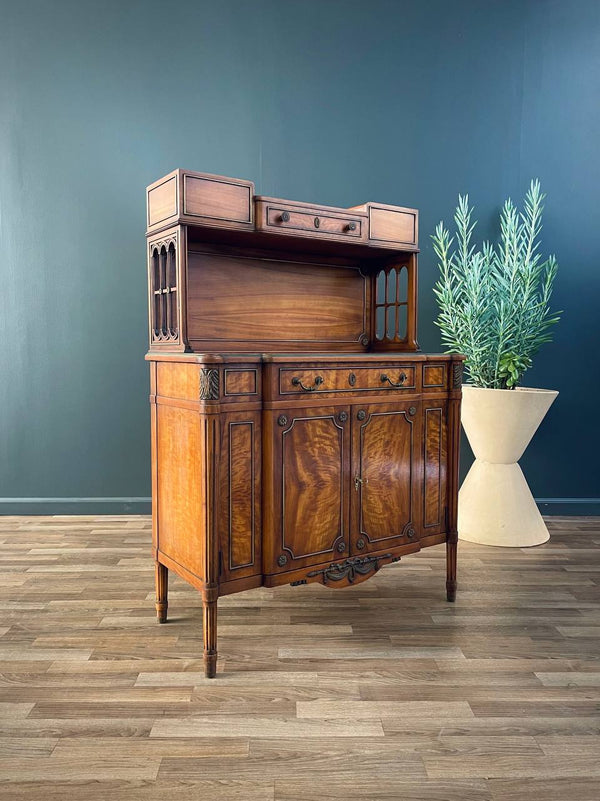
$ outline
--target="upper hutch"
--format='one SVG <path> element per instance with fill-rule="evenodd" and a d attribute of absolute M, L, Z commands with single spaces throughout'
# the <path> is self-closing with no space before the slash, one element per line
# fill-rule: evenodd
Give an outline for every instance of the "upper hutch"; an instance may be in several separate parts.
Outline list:
<path fill-rule="evenodd" d="M 456 589 L 456 531 L 462 356 L 420 354 L 417 341 L 417 283 L 418 211 L 374 202 L 345 209 L 254 195 L 253 182 L 178 169 L 148 187 L 147 200 L 151 376 L 153 536 L 159 621 L 166 621 L 168 569 L 174 570 L 202 592 L 204 653 L 207 676 L 215 676 L 217 597 L 254 587 L 319 581 L 331 587 L 344 587 L 368 578 L 385 564 L 430 545 L 447 543 L 447 599 L 454 600 Z"/>

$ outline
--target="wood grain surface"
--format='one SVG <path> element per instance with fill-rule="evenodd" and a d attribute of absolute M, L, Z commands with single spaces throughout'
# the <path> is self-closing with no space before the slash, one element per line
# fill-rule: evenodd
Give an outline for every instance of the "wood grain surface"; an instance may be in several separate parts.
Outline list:
<path fill-rule="evenodd" d="M 535 549 L 499 549 L 461 543 L 460 592 L 454 605 L 448 605 L 438 589 L 446 553 L 442 544 L 381 569 L 369 582 L 336 593 L 316 583 L 301 587 L 261 588 L 220 598 L 219 683 L 203 677 L 201 595 L 172 572 L 167 625 L 156 624 L 149 517 L 0 517 L 0 799 L 39 801 L 197 801 L 304 801 L 353 798 L 374 801 L 594 801 L 600 797 L 600 520 L 550 518 L 551 541 Z"/>

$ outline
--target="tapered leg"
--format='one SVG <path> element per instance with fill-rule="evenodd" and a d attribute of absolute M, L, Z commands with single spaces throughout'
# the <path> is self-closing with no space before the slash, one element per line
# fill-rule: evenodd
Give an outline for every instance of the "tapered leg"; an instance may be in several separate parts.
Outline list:
<path fill-rule="evenodd" d="M 203 633 L 204 655 L 205 675 L 208 679 L 216 677 L 217 656 L 217 603 L 218 591 L 216 587 L 206 587 L 202 594 L 203 608 Z"/>
<path fill-rule="evenodd" d="M 457 584 L 457 541 L 453 538 L 452 540 L 448 540 L 446 544 L 446 554 L 447 576 L 446 586 L 447 594 L 447 600 L 450 602 L 454 602 L 456 598 Z"/>
<path fill-rule="evenodd" d="M 159 623 L 165 623 L 167 619 L 168 595 L 168 571 L 167 567 L 156 561 L 155 566 L 156 603 L 157 618 Z"/>

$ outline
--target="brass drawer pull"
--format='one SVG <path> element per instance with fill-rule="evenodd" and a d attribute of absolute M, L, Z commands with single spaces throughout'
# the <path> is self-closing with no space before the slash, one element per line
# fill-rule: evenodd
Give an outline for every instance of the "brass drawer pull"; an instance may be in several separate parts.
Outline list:
<path fill-rule="evenodd" d="M 355 231 L 356 229 L 356 223 L 351 221 L 346 225 L 346 229 L 351 232 Z"/>
<path fill-rule="evenodd" d="M 290 218 L 290 216 L 289 212 L 285 211 L 283 211 L 280 216 L 280 220 L 283 222 L 289 222 Z"/>
<path fill-rule="evenodd" d="M 316 376 L 313 385 L 309 386 L 305 386 L 300 378 L 296 377 L 293 377 L 291 382 L 293 386 L 298 386 L 304 391 L 310 392 L 316 390 L 324 381 L 323 376 Z"/>
<path fill-rule="evenodd" d="M 389 383 L 393 387 L 398 388 L 403 386 L 407 379 L 407 375 L 402 371 L 400 374 L 398 383 L 394 383 L 386 374 L 381 374 L 380 379 L 382 383 Z"/>

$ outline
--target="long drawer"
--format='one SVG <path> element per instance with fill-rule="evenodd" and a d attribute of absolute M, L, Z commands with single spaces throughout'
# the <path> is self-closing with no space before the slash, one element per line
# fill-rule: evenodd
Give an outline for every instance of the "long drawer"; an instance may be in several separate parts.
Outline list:
<path fill-rule="evenodd" d="M 317 366 L 309 368 L 280 368 L 279 373 L 279 394 L 283 396 L 314 393 L 349 392 L 384 390 L 396 391 L 405 390 L 412 390 L 416 388 L 417 369 L 414 364 L 406 365 L 383 364 L 375 366 L 354 366 L 334 368 Z"/>
<path fill-rule="evenodd" d="M 281 235 L 331 239 L 338 241 L 350 240 L 356 242 L 367 242 L 367 214 L 359 211 L 350 211 L 333 207 L 316 206 L 311 204 L 289 203 L 270 198 L 259 197 L 255 198 L 256 219 L 256 229 Z"/>

